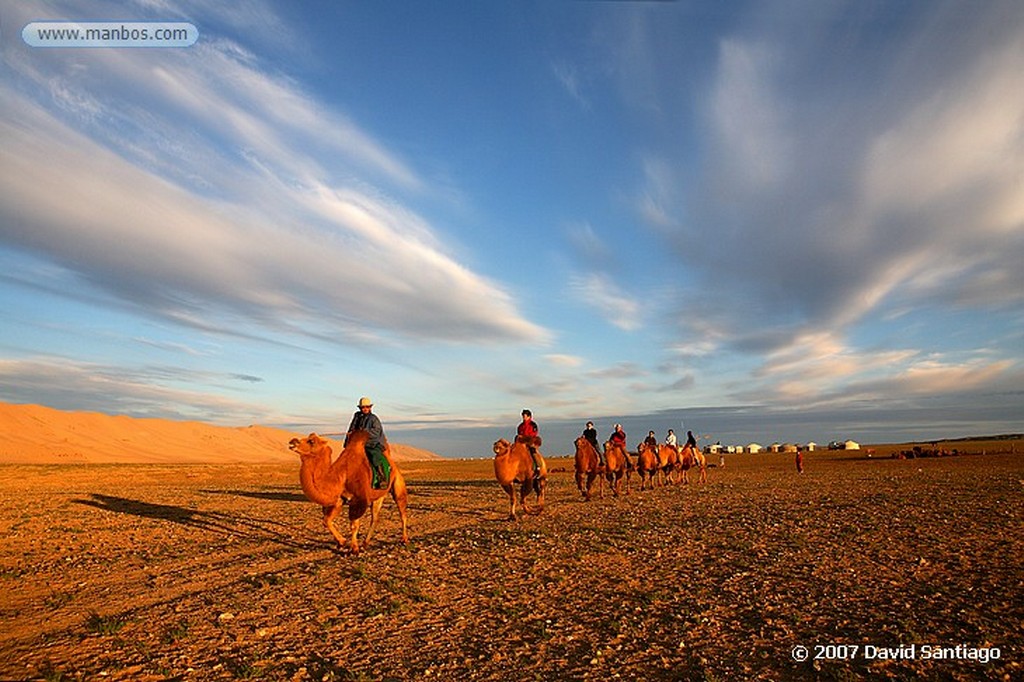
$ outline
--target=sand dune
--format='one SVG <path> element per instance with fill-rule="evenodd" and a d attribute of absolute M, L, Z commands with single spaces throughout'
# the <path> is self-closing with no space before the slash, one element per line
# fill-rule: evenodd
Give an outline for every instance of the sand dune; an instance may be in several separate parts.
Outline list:
<path fill-rule="evenodd" d="M 0 403 L 0 463 L 36 464 L 70 463 L 254 463 L 297 462 L 297 456 L 288 450 L 287 442 L 297 434 L 286 430 L 256 425 L 236 428 L 215 426 L 199 422 L 127 417 L 87 412 L 68 412 L 37 405 L 20 405 Z M 439 459 L 437 454 L 407 445 L 392 443 L 392 455 L 399 461 Z M 338 452 L 341 443 L 334 442 Z"/>

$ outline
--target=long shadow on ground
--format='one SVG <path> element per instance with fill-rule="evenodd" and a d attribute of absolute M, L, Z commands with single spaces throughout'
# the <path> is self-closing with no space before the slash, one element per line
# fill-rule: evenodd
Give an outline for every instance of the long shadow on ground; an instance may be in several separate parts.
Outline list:
<path fill-rule="evenodd" d="M 75 499 L 70 502 L 95 508 L 100 510 L 175 523 L 218 534 L 244 535 L 253 540 L 261 540 L 274 542 L 290 547 L 304 549 L 313 549 L 314 545 L 296 542 L 289 537 L 295 530 L 286 524 L 266 519 L 252 519 L 216 511 L 205 511 L 93 493 L 90 499 Z"/>

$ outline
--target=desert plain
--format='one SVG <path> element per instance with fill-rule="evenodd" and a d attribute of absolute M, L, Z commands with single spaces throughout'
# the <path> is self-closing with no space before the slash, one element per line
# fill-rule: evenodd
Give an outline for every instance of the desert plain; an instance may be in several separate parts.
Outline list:
<path fill-rule="evenodd" d="M 807 452 L 799 475 L 789 454 L 727 455 L 725 467 L 711 467 L 708 483 L 668 486 L 640 492 L 634 479 L 629 494 L 582 500 L 572 479 L 572 460 L 552 458 L 545 510 L 512 522 L 482 442 L 480 460 L 444 460 L 410 448 L 399 462 L 409 485 L 410 544 L 401 544 L 396 508 L 389 500 L 371 546 L 357 557 L 340 552 L 322 526 L 320 508 L 303 498 L 296 457 L 280 442 L 280 459 L 247 457 L 234 437 L 223 439 L 189 424 L 196 453 L 215 441 L 222 457 L 140 462 L 90 460 L 86 445 L 40 465 L 15 456 L 5 438 L 0 467 L 0 680 L 820 680 L 1015 680 L 1024 678 L 1024 447 L 1020 438 L 947 443 L 957 456 L 907 459 L 890 458 L 908 444 L 874 445 L 871 450 Z M 186 454 L 191 437 L 163 434 Z M 95 450 L 118 448 L 93 433 Z M 275 452 L 276 434 L 260 431 Z"/>

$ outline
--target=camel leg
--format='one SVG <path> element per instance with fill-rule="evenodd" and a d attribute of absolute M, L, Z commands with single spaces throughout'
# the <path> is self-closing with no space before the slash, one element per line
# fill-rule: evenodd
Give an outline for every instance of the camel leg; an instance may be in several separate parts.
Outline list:
<path fill-rule="evenodd" d="M 509 498 L 510 509 L 509 513 L 508 520 L 512 521 L 516 521 L 516 506 L 515 491 L 512 483 L 502 484 L 501 486 L 508 496 Z"/>
<path fill-rule="evenodd" d="M 362 543 L 362 549 L 368 547 L 371 541 L 380 513 L 385 497 L 381 496 L 372 502 L 369 506 L 370 519 L 366 535 Z"/>
<path fill-rule="evenodd" d="M 407 490 L 403 476 L 396 470 L 396 474 L 393 483 L 391 491 L 392 497 L 398 508 L 401 520 L 402 528 L 402 540 L 406 545 L 409 542 L 407 516 L 408 496 Z"/>
<path fill-rule="evenodd" d="M 358 543 L 358 534 L 361 517 L 365 514 L 368 506 L 366 500 L 351 499 L 349 505 L 350 537 L 349 546 L 352 553 L 356 554 L 360 551 L 360 547 Z"/>
<path fill-rule="evenodd" d="M 340 548 L 344 550 L 345 544 L 345 540 L 333 524 L 334 519 L 341 513 L 342 505 L 340 501 L 332 505 L 323 505 L 323 521 L 324 525 L 337 542 Z"/>
<path fill-rule="evenodd" d="M 528 506 L 527 497 L 533 489 L 533 480 L 531 476 L 525 480 L 519 490 L 519 501 L 524 513 L 528 514 L 532 513 Z"/>

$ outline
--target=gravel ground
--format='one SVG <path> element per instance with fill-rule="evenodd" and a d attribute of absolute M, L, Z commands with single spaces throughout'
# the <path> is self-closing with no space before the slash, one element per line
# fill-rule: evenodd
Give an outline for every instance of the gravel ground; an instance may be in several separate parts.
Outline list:
<path fill-rule="evenodd" d="M 404 463 L 410 491 L 410 546 L 400 544 L 398 516 L 389 500 L 373 546 L 356 558 L 339 553 L 320 524 L 319 508 L 303 499 L 295 466 L 0 466 L 0 680 L 260 680 L 697 680 L 776 679 L 1020 680 L 1024 671 L 1024 457 L 989 453 L 904 461 L 856 454 L 810 453 L 799 476 L 789 455 L 739 456 L 711 470 L 709 484 L 664 487 L 582 502 L 572 482 L 571 463 L 552 459 L 549 492 L 545 512 L 510 522 L 488 460 Z"/>

